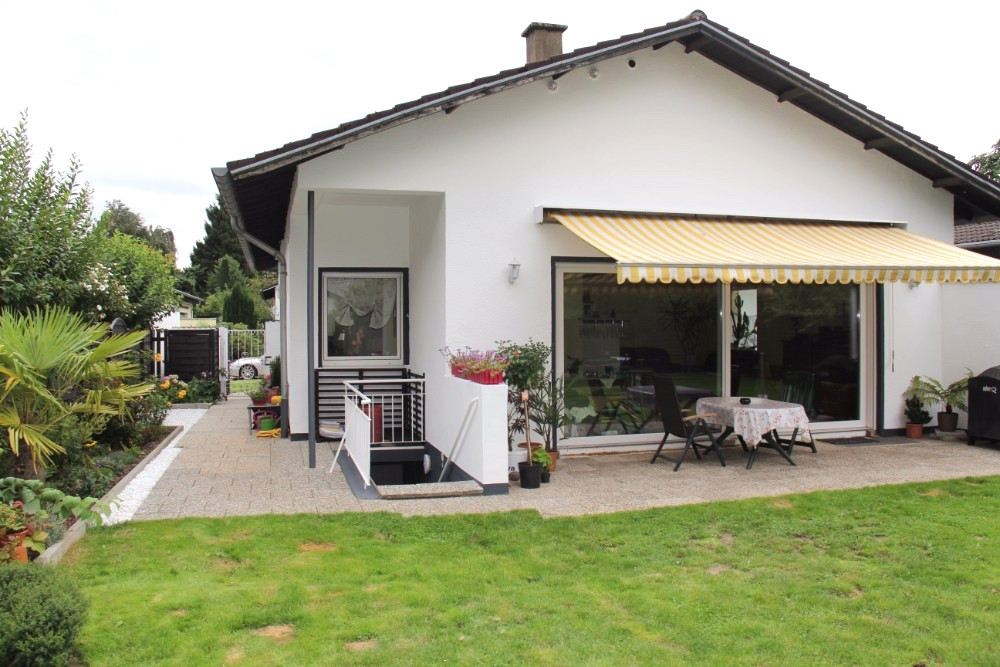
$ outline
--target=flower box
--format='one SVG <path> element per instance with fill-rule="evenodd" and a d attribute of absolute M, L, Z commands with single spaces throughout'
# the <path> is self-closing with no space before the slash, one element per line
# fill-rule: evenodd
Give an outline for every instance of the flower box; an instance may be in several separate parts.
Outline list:
<path fill-rule="evenodd" d="M 468 374 L 464 378 L 476 383 L 489 385 L 500 384 L 504 381 L 503 372 L 498 370 L 484 370 Z"/>

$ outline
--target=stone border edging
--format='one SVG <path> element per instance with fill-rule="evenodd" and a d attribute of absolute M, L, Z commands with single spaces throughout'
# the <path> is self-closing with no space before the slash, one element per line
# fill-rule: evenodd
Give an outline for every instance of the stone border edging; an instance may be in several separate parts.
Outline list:
<path fill-rule="evenodd" d="M 101 498 L 101 502 L 109 502 L 125 489 L 135 476 L 137 476 L 148 463 L 156 458 L 162 450 L 169 446 L 184 430 L 183 426 L 167 427 L 173 430 L 165 436 L 158 445 L 121 479 Z M 70 548 L 85 535 L 87 528 L 87 521 L 78 520 L 66 531 L 58 542 L 46 548 L 45 552 L 38 557 L 35 562 L 51 565 L 57 564 L 63 558 Z"/>
<path fill-rule="evenodd" d="M 214 403 L 200 402 L 202 403 L 175 403 L 171 406 L 173 410 L 174 409 L 208 409 L 214 405 Z"/>

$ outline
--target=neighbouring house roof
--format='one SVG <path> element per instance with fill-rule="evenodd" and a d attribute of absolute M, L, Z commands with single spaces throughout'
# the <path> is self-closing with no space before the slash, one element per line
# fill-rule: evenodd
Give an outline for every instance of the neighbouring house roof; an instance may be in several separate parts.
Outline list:
<path fill-rule="evenodd" d="M 178 289 L 174 289 L 174 292 L 182 297 L 184 300 L 196 303 L 203 303 L 204 299 L 195 295 L 186 292 Z"/>
<path fill-rule="evenodd" d="M 556 79 L 574 69 L 649 47 L 655 50 L 677 41 L 688 53 L 695 52 L 776 95 L 779 102 L 787 102 L 841 130 L 864 144 L 865 149 L 877 150 L 931 180 L 934 187 L 944 188 L 956 197 L 956 213 L 968 218 L 982 214 L 1000 215 L 1000 186 L 945 152 L 760 47 L 696 11 L 684 19 L 575 50 L 571 52 L 452 87 L 249 157 L 231 162 L 212 171 L 229 210 L 245 230 L 268 245 L 277 247 L 283 237 L 296 166 L 367 136 L 434 113 L 450 113 L 463 104 L 544 78 Z M 274 259 L 264 250 L 244 244 L 250 264 L 264 268 L 274 265 Z"/>
<path fill-rule="evenodd" d="M 954 225 L 954 242 L 956 246 L 971 247 L 989 245 L 1000 245 L 1000 219 L 996 219 L 966 224 Z"/>

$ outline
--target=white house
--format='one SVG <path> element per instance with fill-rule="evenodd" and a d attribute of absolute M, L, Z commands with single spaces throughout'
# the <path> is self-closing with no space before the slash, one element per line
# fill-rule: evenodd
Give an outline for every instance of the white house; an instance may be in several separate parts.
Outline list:
<path fill-rule="evenodd" d="M 1000 262 L 953 247 L 955 222 L 1000 213 L 1000 188 L 939 149 L 697 12 L 680 21 L 563 54 L 560 25 L 532 24 L 525 32 L 529 64 L 424 97 L 213 171 L 251 263 L 281 270 L 287 406 L 292 437 L 316 434 L 309 407 L 315 370 L 407 368 L 426 377 L 426 438 L 442 450 L 452 446 L 470 401 L 480 400 L 458 465 L 485 485 L 505 483 L 504 393 L 450 377 L 440 348 L 491 347 L 499 339 L 548 341 L 554 348 L 552 371 L 566 380 L 568 402 L 578 423 L 562 434 L 560 449 L 645 445 L 659 440 L 661 428 L 649 409 L 633 410 L 628 418 L 593 418 L 625 404 L 648 408 L 650 373 L 670 373 L 692 395 L 779 395 L 791 384 L 806 392 L 814 433 L 894 432 L 903 426 L 902 393 L 915 373 L 951 380 L 969 346 L 945 343 L 947 326 L 974 306 L 961 283 L 1000 280 Z"/>

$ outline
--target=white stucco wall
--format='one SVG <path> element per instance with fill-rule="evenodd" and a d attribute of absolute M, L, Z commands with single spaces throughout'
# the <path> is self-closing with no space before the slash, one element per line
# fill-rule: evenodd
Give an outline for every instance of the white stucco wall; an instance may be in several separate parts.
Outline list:
<path fill-rule="evenodd" d="M 464 105 L 450 115 L 436 114 L 362 140 L 300 166 L 290 224 L 290 331 L 304 331 L 304 270 L 305 190 L 322 193 L 443 193 L 443 211 L 414 221 L 415 201 L 407 201 L 409 220 L 357 210 L 330 218 L 320 205 L 317 210 L 318 266 L 411 266 L 411 342 L 415 371 L 432 370 L 436 352 L 442 345 L 488 347 L 498 338 L 550 340 L 551 321 L 550 274 L 552 256 L 592 257 L 598 253 L 559 226 L 533 223 L 535 205 L 632 210 L 907 222 L 911 230 L 947 241 L 951 238 L 952 195 L 876 151 L 865 151 L 861 143 L 701 57 L 673 45 L 656 52 L 646 50 L 600 64 L 597 80 L 583 70 L 566 74 L 552 93 L 544 80 Z M 902 390 L 913 373 L 941 375 L 941 288 L 929 285 L 913 290 L 895 286 L 891 316 L 895 318 L 895 368 L 886 375 L 886 427 L 902 426 Z M 305 400 L 298 400 L 292 415 L 292 431 L 305 431 Z M 291 345 L 289 357 L 297 372 L 305 373 L 303 346 Z M 507 264 L 516 256 L 521 264 L 521 277 L 513 286 L 507 282 Z M 429 419 L 445 418 L 447 408 L 433 403 Z M 355 219 L 348 234 L 337 220 Z"/>
<path fill-rule="evenodd" d="M 984 284 L 980 285 L 947 285 L 942 288 L 943 295 L 941 315 L 943 326 L 942 347 L 943 351 L 942 368 L 940 379 L 947 384 L 964 376 L 968 369 L 976 375 L 993 366 L 1000 365 L 1000 336 L 996 334 L 1000 320 L 1000 285 Z M 960 413 L 959 426 L 964 428 L 967 422 L 967 414 Z"/>

